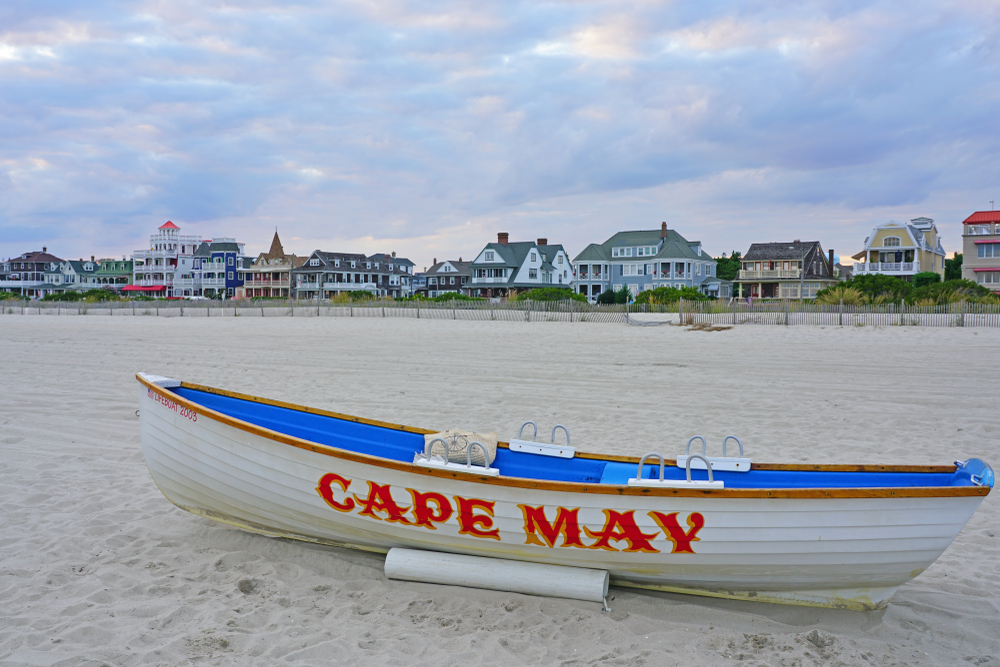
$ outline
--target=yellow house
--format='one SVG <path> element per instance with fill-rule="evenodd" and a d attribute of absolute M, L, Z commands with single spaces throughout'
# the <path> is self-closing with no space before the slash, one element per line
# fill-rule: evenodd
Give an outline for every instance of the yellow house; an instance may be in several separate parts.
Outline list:
<path fill-rule="evenodd" d="M 924 217 L 912 219 L 909 223 L 900 223 L 892 221 L 879 225 L 865 241 L 865 249 L 852 257 L 859 262 L 854 265 L 853 275 L 882 274 L 898 277 L 909 282 L 917 272 L 935 272 L 944 277 L 945 256 L 934 220 Z"/>

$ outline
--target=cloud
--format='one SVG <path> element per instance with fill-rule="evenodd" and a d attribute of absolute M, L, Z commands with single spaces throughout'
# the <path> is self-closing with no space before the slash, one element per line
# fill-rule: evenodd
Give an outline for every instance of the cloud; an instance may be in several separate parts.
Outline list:
<path fill-rule="evenodd" d="M 760 239 L 813 236 L 838 247 L 857 245 L 882 218 L 927 215 L 939 219 L 948 249 L 958 247 L 958 221 L 995 197 L 1000 7 L 989 2 L 891 4 L 849 0 L 692 4 L 660 2 L 516 3 L 209 2 L 149 0 L 137 2 L 12 2 L 0 7 L 0 257 L 45 244 L 68 256 L 128 253 L 169 216 L 196 233 L 237 236 L 252 250 L 266 249 L 275 225 L 286 237 L 360 248 L 405 249 L 420 266 L 434 257 L 472 255 L 502 227 L 516 237 L 546 236 L 575 252 L 624 228 L 655 227 L 665 217 L 683 233 L 727 252 Z"/>

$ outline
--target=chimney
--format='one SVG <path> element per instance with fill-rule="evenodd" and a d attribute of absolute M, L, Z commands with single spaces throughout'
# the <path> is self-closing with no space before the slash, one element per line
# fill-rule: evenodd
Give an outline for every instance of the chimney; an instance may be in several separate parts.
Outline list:
<path fill-rule="evenodd" d="M 458 262 L 462 263 L 461 262 L 463 261 L 461 255 L 458 260 Z"/>
<path fill-rule="evenodd" d="M 834 250 L 830 248 L 829 253 L 829 263 L 830 275 L 832 278 L 835 274 L 834 267 Z"/>
<path fill-rule="evenodd" d="M 437 257 L 433 258 L 432 266 L 437 264 L 438 263 L 436 258 Z"/>
<path fill-rule="evenodd" d="M 547 244 L 547 239 L 545 238 L 538 238 L 536 242 L 536 245 L 541 246 L 546 246 Z"/>
<path fill-rule="evenodd" d="M 42 251 L 43 253 L 47 252 L 47 247 L 43 246 L 43 251 Z"/>
<path fill-rule="evenodd" d="M 667 235 L 667 224 L 665 221 L 661 223 L 661 239 L 665 239 Z"/>
<path fill-rule="evenodd" d="M 508 245 L 509 235 L 507 232 L 499 232 L 497 236 L 498 238 L 498 243 L 506 246 Z"/>
<path fill-rule="evenodd" d="M 91 256 L 91 262 L 94 262 L 95 260 L 95 256 Z"/>

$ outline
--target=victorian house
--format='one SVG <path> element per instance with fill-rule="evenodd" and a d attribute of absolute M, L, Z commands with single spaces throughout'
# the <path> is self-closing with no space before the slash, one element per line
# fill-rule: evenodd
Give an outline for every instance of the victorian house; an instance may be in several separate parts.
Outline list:
<path fill-rule="evenodd" d="M 45 282 L 45 274 L 53 265 L 62 262 L 63 260 L 47 252 L 47 247 L 43 247 L 41 251 L 31 251 L 5 261 L 0 272 L 0 290 L 20 295 L 26 298 L 40 298 L 42 294 L 42 286 Z"/>
<path fill-rule="evenodd" d="M 449 260 L 438 263 L 435 257 L 434 263 L 423 275 L 424 280 L 423 295 L 432 298 L 448 292 L 454 292 L 465 293 L 469 285 L 472 269 L 472 262 L 465 262 L 461 260 Z"/>
<path fill-rule="evenodd" d="M 981 211 L 971 214 L 963 223 L 963 254 L 962 277 L 980 284 L 996 293 L 1000 293 L 1000 211 Z"/>
<path fill-rule="evenodd" d="M 269 251 L 261 254 L 250 264 L 246 259 L 242 268 L 242 285 L 236 288 L 235 298 L 289 298 L 291 294 L 291 271 L 306 262 L 307 258 L 285 254 L 277 231 L 276 230 Z"/>
<path fill-rule="evenodd" d="M 591 244 L 574 259 L 576 274 L 574 282 L 577 291 L 594 303 L 601 293 L 610 289 L 618 290 L 626 286 L 633 296 L 643 291 L 660 287 L 695 288 L 708 295 L 726 298 L 730 296 L 731 282 L 717 278 L 715 260 L 703 250 L 700 241 L 689 241 L 663 222 L 659 230 L 622 231 L 600 244 Z"/>
<path fill-rule="evenodd" d="M 825 256 L 820 243 L 796 241 L 777 243 L 754 243 L 741 259 L 742 267 L 735 282 L 738 287 L 737 297 L 787 299 L 814 298 L 817 292 L 838 282 L 835 274 L 833 249 L 829 251 L 829 257 Z"/>
<path fill-rule="evenodd" d="M 179 226 L 169 221 L 150 237 L 150 250 L 136 250 L 133 254 L 134 284 L 123 287 L 123 291 L 157 296 L 181 298 L 194 296 L 217 297 L 232 297 L 242 284 L 240 277 L 243 261 L 243 244 L 236 242 L 235 238 L 226 237 L 203 240 L 199 236 L 181 235 Z"/>
<path fill-rule="evenodd" d="M 358 253 L 327 252 L 315 250 L 302 265 L 292 270 L 293 294 L 300 299 L 329 299 L 340 294 L 365 291 L 374 296 L 403 297 L 410 295 L 413 264 L 410 260 L 383 253 L 368 256 Z"/>
<path fill-rule="evenodd" d="M 898 277 L 908 282 L 912 281 L 914 275 L 923 272 L 934 272 L 944 277 L 945 255 L 934 220 L 926 217 L 912 219 L 909 223 L 887 222 L 876 227 L 865 241 L 864 249 L 851 258 L 859 261 L 854 266 L 854 275 L 881 274 Z"/>
<path fill-rule="evenodd" d="M 535 242 L 510 242 L 508 233 L 500 232 L 496 243 L 488 243 L 470 265 L 471 274 L 467 290 L 470 296 L 490 297 L 509 296 L 517 292 L 545 287 L 560 287 L 571 288 L 573 280 L 573 268 L 568 256 L 561 245 L 549 245 L 546 239 L 540 238 Z M 428 277 L 428 291 L 431 289 Z"/>

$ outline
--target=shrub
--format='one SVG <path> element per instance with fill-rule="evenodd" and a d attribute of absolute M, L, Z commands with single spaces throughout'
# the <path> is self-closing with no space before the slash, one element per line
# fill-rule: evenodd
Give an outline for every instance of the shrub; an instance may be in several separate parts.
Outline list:
<path fill-rule="evenodd" d="M 517 301 L 529 300 L 536 301 L 560 301 L 572 299 L 576 301 L 587 302 L 586 296 L 577 293 L 568 288 L 560 287 L 547 287 L 545 288 L 538 288 L 519 293 L 514 299 Z"/>
<path fill-rule="evenodd" d="M 610 290 L 603 292 L 598 296 L 597 303 L 600 305 L 627 304 L 631 301 L 631 294 L 626 285 L 618 290 Z"/>
<path fill-rule="evenodd" d="M 815 299 L 815 303 L 827 305 L 839 305 L 842 300 L 845 305 L 859 305 L 865 302 L 864 296 L 858 289 L 844 285 L 837 285 L 820 292 Z"/>
<path fill-rule="evenodd" d="M 428 300 L 435 302 L 464 301 L 484 301 L 483 297 L 471 297 L 462 293 L 448 291 Z"/>
<path fill-rule="evenodd" d="M 703 301 L 710 300 L 710 297 L 703 294 L 695 288 L 691 287 L 674 288 L 670 287 L 659 287 L 652 290 L 646 290 L 639 293 L 635 298 L 635 302 L 640 304 L 645 303 L 661 305 L 679 302 L 682 298 L 687 301 Z"/>

